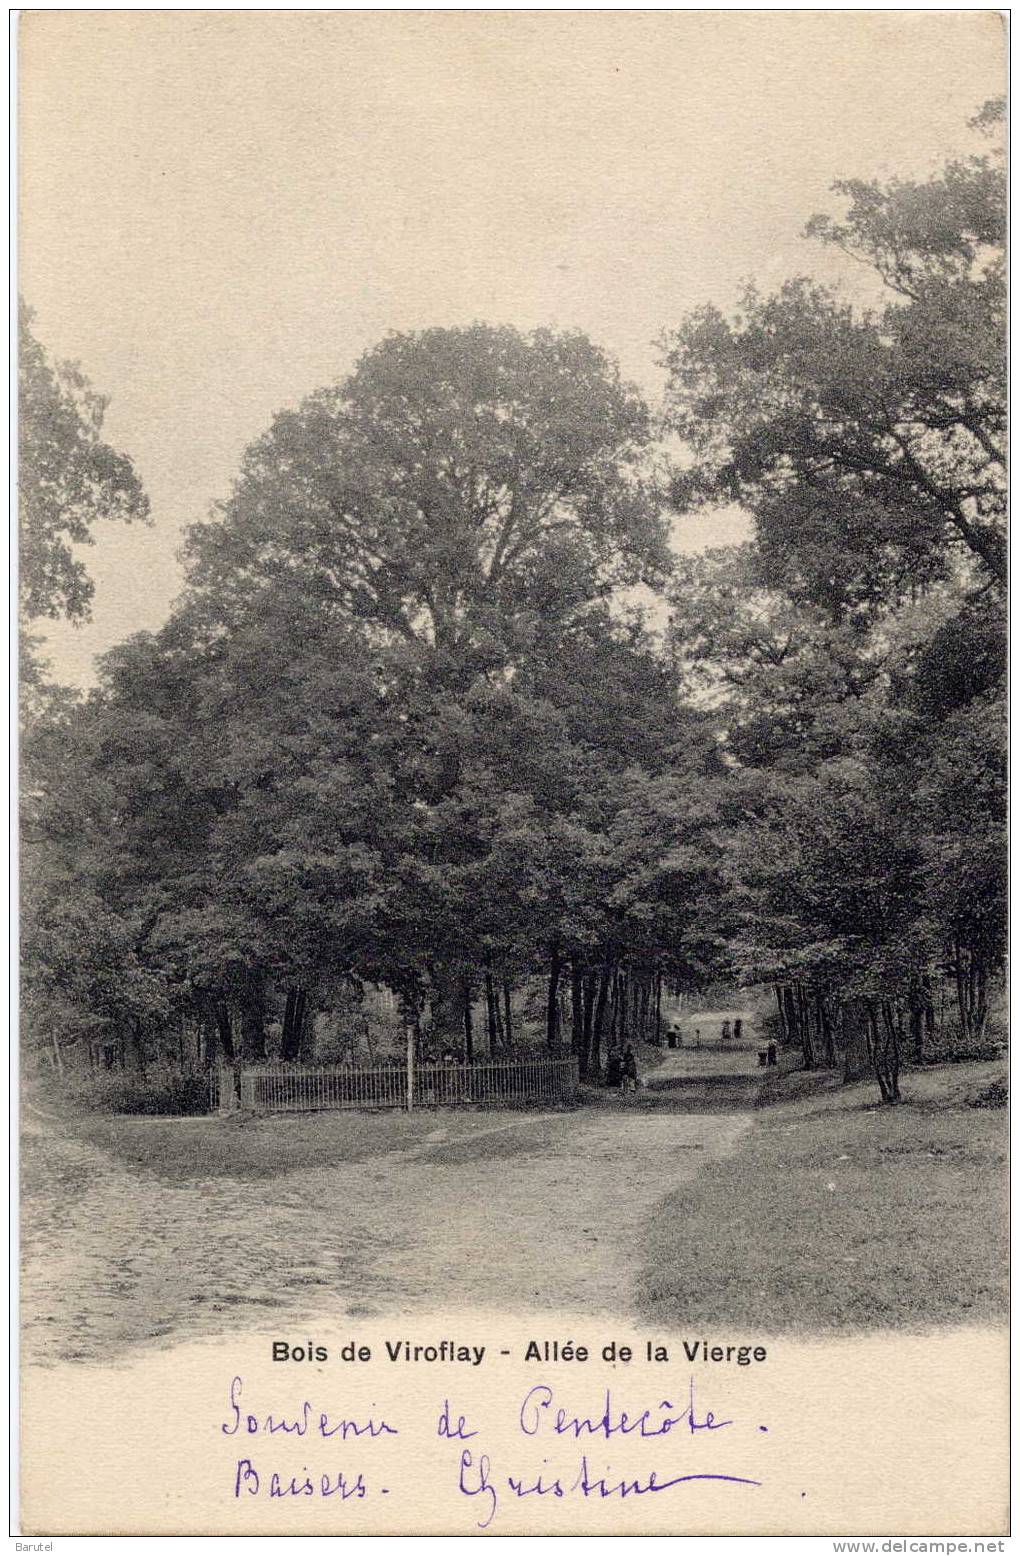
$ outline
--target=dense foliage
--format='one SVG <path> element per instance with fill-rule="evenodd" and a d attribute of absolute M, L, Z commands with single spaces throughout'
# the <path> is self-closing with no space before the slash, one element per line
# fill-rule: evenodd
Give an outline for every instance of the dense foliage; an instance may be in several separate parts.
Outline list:
<path fill-rule="evenodd" d="M 924 183 L 843 184 L 844 220 L 816 218 L 809 231 L 871 267 L 878 300 L 869 308 L 801 279 L 768 298 L 749 291 L 735 319 L 705 307 L 663 340 L 668 393 L 659 423 L 605 355 L 581 335 L 476 326 L 388 336 L 342 381 L 281 414 L 245 454 L 233 492 L 187 539 L 187 590 L 162 631 L 133 638 L 106 656 L 98 688 L 77 704 L 54 702 L 27 734 L 24 1029 L 37 1051 L 118 1068 L 308 1058 L 341 1033 L 334 1055 L 377 1054 L 379 1007 L 417 1029 L 423 1049 L 506 1053 L 528 1041 L 571 1047 L 594 1076 L 611 1037 L 658 1038 L 663 985 L 694 989 L 722 976 L 774 986 L 781 1026 L 809 1065 L 870 1062 L 885 1098 L 897 1099 L 902 1051 L 945 1039 L 947 989 L 963 1036 L 980 1042 L 1004 951 L 1004 583 L 1002 174 L 993 157 L 975 157 Z M 21 523 L 27 610 L 85 609 L 88 585 L 64 541 L 78 539 L 85 499 L 125 518 L 145 511 L 131 467 L 96 443 L 102 408 L 94 400 L 61 459 L 54 450 L 71 394 L 28 336 L 24 371 L 53 402 L 46 481 L 31 476 Z M 669 552 L 669 511 L 738 502 L 755 521 L 753 542 L 681 561 Z M 673 437 L 687 448 L 683 470 L 665 471 Z M 635 584 L 670 609 L 636 607 Z"/>
<path fill-rule="evenodd" d="M 730 886 L 741 905 L 742 927 L 732 946 L 746 978 L 772 977 L 784 1030 L 802 1043 L 807 1064 L 866 1050 L 885 1098 L 896 1100 L 904 1034 L 918 1059 L 935 1025 L 936 990 L 952 984 L 961 1034 L 980 1041 L 988 1021 L 988 981 L 1001 969 L 1005 952 L 1005 547 L 1004 184 L 999 157 L 975 156 L 925 183 L 840 183 L 850 211 L 842 222 L 816 217 L 807 231 L 869 266 L 881 301 L 866 310 L 801 279 L 766 299 L 751 291 L 736 319 L 705 308 L 665 341 L 670 424 L 694 450 L 694 461 L 674 482 L 681 507 L 737 499 L 755 518 L 755 544 L 688 564 L 675 585 L 671 629 L 676 657 L 694 667 L 713 703 L 744 810 L 727 836 Z M 995 125 L 994 105 L 977 127 Z"/>

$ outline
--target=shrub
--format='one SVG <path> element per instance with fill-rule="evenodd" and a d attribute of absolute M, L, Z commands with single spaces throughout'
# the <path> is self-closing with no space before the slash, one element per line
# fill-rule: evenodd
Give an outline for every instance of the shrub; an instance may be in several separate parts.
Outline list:
<path fill-rule="evenodd" d="M 952 1063 L 994 1060 L 1003 1054 L 1005 1046 L 1003 1038 L 993 1033 L 986 1033 L 982 1039 L 967 1038 L 957 1025 L 947 1025 L 942 1032 L 926 1038 L 920 1065 L 925 1066 Z M 908 1048 L 904 1056 L 908 1063 L 915 1064 Z"/>
<path fill-rule="evenodd" d="M 968 1106 L 972 1108 L 986 1109 L 991 1108 L 1005 1108 L 1008 1104 L 1008 1086 L 1004 1080 L 997 1080 L 969 1100 Z"/>
<path fill-rule="evenodd" d="M 210 1112 L 209 1081 L 206 1075 L 168 1067 L 151 1067 L 144 1076 L 126 1070 L 77 1075 L 69 1082 L 68 1091 L 79 1109 L 96 1112 L 153 1115 L 192 1115 Z"/>

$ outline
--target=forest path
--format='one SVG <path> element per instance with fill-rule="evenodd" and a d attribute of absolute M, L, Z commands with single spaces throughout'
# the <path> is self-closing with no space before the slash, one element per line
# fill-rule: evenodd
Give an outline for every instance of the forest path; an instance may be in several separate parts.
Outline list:
<path fill-rule="evenodd" d="M 201 1177 L 200 1131 L 196 1128 L 196 1176 L 169 1181 L 37 1117 L 24 1119 L 32 1191 L 23 1218 L 23 1342 L 27 1359 L 108 1361 L 132 1350 L 212 1334 L 256 1330 L 291 1335 L 317 1323 L 335 1332 L 345 1319 L 496 1309 L 523 1313 L 572 1310 L 625 1318 L 633 1315 L 648 1231 L 664 1198 L 695 1176 L 703 1164 L 732 1152 L 751 1123 L 751 1113 L 585 1111 L 510 1117 L 477 1130 L 478 1118 L 452 1112 L 430 1114 L 402 1147 L 362 1160 L 306 1166 L 268 1177 Z"/>
<path fill-rule="evenodd" d="M 667 1024 L 681 1027 L 683 1047 L 663 1051 L 661 1062 L 648 1074 L 647 1083 L 652 1090 L 662 1090 L 677 1082 L 760 1075 L 756 1053 L 763 1043 L 763 1036 L 755 1013 L 750 1009 L 735 1008 L 692 1012 L 669 1011 L 666 1016 Z M 741 1039 L 722 1040 L 723 1022 L 728 1020 L 730 1032 L 736 1019 L 742 1020 Z M 696 1033 L 700 1033 L 701 1042 L 708 1046 L 696 1047 Z"/>

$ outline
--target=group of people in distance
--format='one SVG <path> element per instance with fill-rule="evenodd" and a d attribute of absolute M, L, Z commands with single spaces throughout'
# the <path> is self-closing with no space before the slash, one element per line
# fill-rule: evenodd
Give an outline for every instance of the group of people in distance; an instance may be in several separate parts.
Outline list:
<path fill-rule="evenodd" d="M 742 1017 L 735 1017 L 732 1022 L 727 1018 L 722 1021 L 721 1030 L 721 1040 L 725 1042 L 731 1039 L 738 1042 L 742 1039 Z M 676 1041 L 671 1046 L 683 1046 L 683 1029 L 678 1021 L 671 1029 Z M 695 1047 L 701 1047 L 701 1027 L 694 1027 L 693 1042 Z"/>
<path fill-rule="evenodd" d="M 621 1089 L 624 1093 L 637 1091 L 638 1080 L 637 1059 L 632 1045 L 628 1043 L 624 1050 L 615 1045 L 609 1049 L 606 1062 L 606 1085 L 611 1088 Z"/>

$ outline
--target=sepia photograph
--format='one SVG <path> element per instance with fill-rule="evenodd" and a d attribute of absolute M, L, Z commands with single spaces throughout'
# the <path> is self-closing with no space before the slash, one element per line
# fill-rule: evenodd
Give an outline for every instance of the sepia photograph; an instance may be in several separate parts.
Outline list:
<path fill-rule="evenodd" d="M 24 1535 L 978 1535 L 1008 1534 L 1006 214 L 1006 19 L 996 11 L 27 11 L 17 18 L 17 371 L 21 1524 Z"/>

